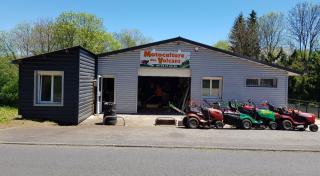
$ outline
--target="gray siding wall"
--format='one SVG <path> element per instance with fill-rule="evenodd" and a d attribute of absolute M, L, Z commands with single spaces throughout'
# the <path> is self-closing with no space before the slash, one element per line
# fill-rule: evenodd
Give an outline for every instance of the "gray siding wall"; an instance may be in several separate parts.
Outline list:
<path fill-rule="evenodd" d="M 95 104 L 94 99 L 95 101 L 94 94 L 94 88 L 93 81 L 95 78 L 95 67 L 96 65 L 95 60 L 95 56 L 85 51 L 81 50 L 80 49 L 79 56 L 79 107 L 78 112 L 79 112 L 78 116 L 79 122 L 83 121 L 84 120 L 94 113 L 94 106 Z"/>
<path fill-rule="evenodd" d="M 190 64 L 191 74 L 191 99 L 196 100 L 200 100 L 201 98 L 202 77 L 223 77 L 223 83 L 222 98 L 227 100 L 232 99 L 237 99 L 243 101 L 252 98 L 257 102 L 264 100 L 268 100 L 277 105 L 287 105 L 288 77 L 286 72 L 275 68 L 241 59 L 225 54 L 200 47 L 198 52 L 194 52 L 195 45 L 182 42 L 178 45 L 176 41 L 171 43 L 163 44 L 156 46 L 103 57 L 98 58 L 98 75 L 114 75 L 116 78 L 116 97 L 117 111 L 124 113 L 135 113 L 137 110 L 137 101 L 138 75 L 140 55 L 140 50 L 151 49 L 155 49 L 161 51 L 175 51 L 180 50 L 186 52 L 191 52 Z M 277 88 L 268 88 L 246 87 L 245 84 L 245 79 L 248 77 L 253 77 L 278 78 L 278 84 Z"/>
<path fill-rule="evenodd" d="M 23 60 L 19 65 L 19 111 L 22 116 L 26 118 L 33 118 L 46 119 L 58 122 L 64 124 L 77 124 L 78 120 L 77 119 L 78 111 L 77 113 L 78 105 L 78 93 L 74 90 L 78 90 L 78 49 L 73 49 L 66 53 L 63 51 L 52 54 L 45 56 L 40 56 L 35 58 Z M 34 106 L 34 70 L 41 70 L 64 71 L 64 99 L 63 106 Z"/>
<path fill-rule="evenodd" d="M 117 112 L 126 113 L 135 113 L 137 110 L 137 100 L 138 78 L 138 72 L 139 66 L 140 60 L 139 62 L 140 52 L 127 52 L 116 55 L 110 56 L 111 57 L 98 58 L 98 75 L 104 76 L 109 75 L 113 75 L 115 78 L 115 100 Z"/>
<path fill-rule="evenodd" d="M 258 103 L 264 100 L 270 101 L 276 105 L 287 105 L 288 74 L 284 71 L 260 64 L 244 60 L 221 53 L 202 48 L 197 53 L 193 53 L 191 57 L 192 79 L 192 83 L 191 87 L 192 93 L 191 95 L 192 99 L 198 99 L 201 97 L 202 77 L 223 77 L 223 83 L 222 98 L 228 100 L 233 99 L 237 99 L 241 101 L 245 101 L 252 98 Z M 277 88 L 250 87 L 246 87 L 245 80 L 250 77 L 267 78 L 277 78 Z"/>

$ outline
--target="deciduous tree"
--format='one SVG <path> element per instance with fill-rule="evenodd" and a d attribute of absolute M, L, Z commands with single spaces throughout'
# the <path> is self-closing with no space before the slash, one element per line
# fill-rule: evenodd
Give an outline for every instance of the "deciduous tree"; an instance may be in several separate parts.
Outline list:
<path fill-rule="evenodd" d="M 284 32 L 285 26 L 284 15 L 281 13 L 271 12 L 259 18 L 259 38 L 261 50 L 261 57 L 265 59 L 266 61 L 271 62 L 275 61 L 276 60 L 279 53 L 283 52 L 281 45 L 283 43 L 284 37 Z"/>
<path fill-rule="evenodd" d="M 214 47 L 225 50 L 230 50 L 230 45 L 228 41 L 222 40 L 220 40 L 214 44 Z"/>
<path fill-rule="evenodd" d="M 136 29 L 126 29 L 122 30 L 118 33 L 114 33 L 114 37 L 119 41 L 122 47 L 122 48 L 126 48 L 131 47 L 148 43 L 152 41 L 151 39 L 143 35 L 143 33 Z"/>
<path fill-rule="evenodd" d="M 290 10 L 288 16 L 288 21 L 289 25 L 288 29 L 290 33 L 291 37 L 295 43 L 298 49 L 302 54 L 302 60 L 304 64 L 304 71 L 307 71 L 307 66 L 312 53 L 316 47 L 319 43 L 320 27 L 320 4 L 314 4 L 307 2 L 302 2 L 304 3 L 299 3 Z"/>

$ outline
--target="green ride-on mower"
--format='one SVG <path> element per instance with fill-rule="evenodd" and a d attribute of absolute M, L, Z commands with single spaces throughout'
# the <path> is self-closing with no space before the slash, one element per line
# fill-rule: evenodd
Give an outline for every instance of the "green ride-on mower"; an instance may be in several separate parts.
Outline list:
<path fill-rule="evenodd" d="M 229 101 L 227 104 L 223 102 L 219 102 L 220 109 L 222 110 L 224 118 L 224 123 L 235 127 L 241 129 L 250 129 L 253 127 L 260 128 L 264 121 L 258 120 L 247 114 L 239 112 L 238 108 L 237 107 L 237 102 L 233 101 Z"/>
<path fill-rule="evenodd" d="M 250 100 L 249 98 L 248 103 L 238 105 L 237 108 L 241 113 L 246 114 L 250 116 L 259 121 L 262 121 L 262 126 L 266 127 L 270 127 L 268 128 L 274 130 L 278 129 L 278 125 L 276 121 L 279 117 L 279 114 L 272 111 L 268 109 L 265 109 L 257 108 L 254 102 Z"/>

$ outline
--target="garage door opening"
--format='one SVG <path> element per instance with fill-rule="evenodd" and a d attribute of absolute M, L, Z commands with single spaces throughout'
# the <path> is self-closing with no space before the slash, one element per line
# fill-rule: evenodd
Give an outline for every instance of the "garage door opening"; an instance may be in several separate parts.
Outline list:
<path fill-rule="evenodd" d="M 169 103 L 182 110 L 186 109 L 186 105 L 190 98 L 190 78 L 182 77 L 163 77 L 143 76 L 139 76 L 138 81 L 138 112 L 145 114 L 173 114 L 177 112 L 170 108 Z"/>

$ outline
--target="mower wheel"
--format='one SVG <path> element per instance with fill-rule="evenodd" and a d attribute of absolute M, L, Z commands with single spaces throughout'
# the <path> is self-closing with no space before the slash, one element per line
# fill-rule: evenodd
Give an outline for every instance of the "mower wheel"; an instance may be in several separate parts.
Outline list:
<path fill-rule="evenodd" d="M 313 132 L 317 132 L 318 130 L 318 125 L 314 124 L 310 124 L 309 126 L 309 130 Z"/>
<path fill-rule="evenodd" d="M 269 128 L 272 130 L 276 130 L 278 126 L 279 125 L 275 122 L 270 122 L 269 124 Z"/>
<path fill-rule="evenodd" d="M 291 130 L 293 127 L 292 122 L 289 120 L 286 120 L 282 121 L 282 128 L 285 130 Z"/>
<path fill-rule="evenodd" d="M 188 127 L 192 129 L 198 128 L 199 127 L 199 123 L 198 119 L 194 118 L 189 118 L 188 123 Z"/>
<path fill-rule="evenodd" d="M 218 129 L 222 129 L 224 127 L 224 123 L 221 121 L 216 121 L 215 123 L 215 127 Z"/>
<path fill-rule="evenodd" d="M 242 121 L 242 125 L 243 129 L 251 129 L 252 125 L 252 122 L 250 120 L 246 119 L 245 119 Z"/>
<path fill-rule="evenodd" d="M 182 124 L 187 128 L 189 128 L 188 123 L 188 118 L 186 117 L 184 117 L 182 121 Z"/>

